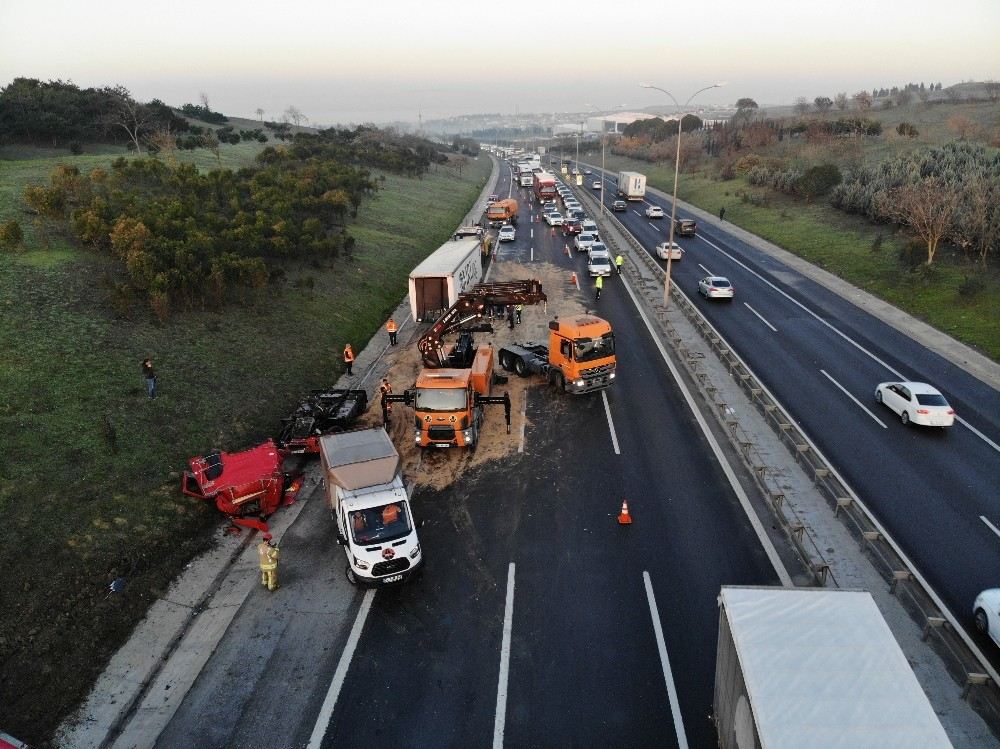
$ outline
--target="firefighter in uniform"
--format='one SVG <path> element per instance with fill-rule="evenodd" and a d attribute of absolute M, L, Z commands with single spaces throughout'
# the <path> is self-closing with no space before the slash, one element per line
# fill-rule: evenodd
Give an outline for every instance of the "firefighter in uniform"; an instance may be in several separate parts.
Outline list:
<path fill-rule="evenodd" d="M 278 583 L 277 570 L 279 553 L 279 549 L 274 542 L 270 533 L 265 533 L 261 542 L 257 548 L 260 568 L 262 576 L 261 582 L 270 591 L 275 591 L 279 587 Z"/>
<path fill-rule="evenodd" d="M 343 351 L 343 360 L 346 366 L 346 372 L 348 376 L 352 376 L 352 368 L 355 357 L 351 344 L 347 343 Z"/>
<path fill-rule="evenodd" d="M 386 325 L 386 329 L 389 337 L 390 345 L 396 346 L 397 342 L 397 337 L 398 327 L 393 318 L 390 317 Z"/>

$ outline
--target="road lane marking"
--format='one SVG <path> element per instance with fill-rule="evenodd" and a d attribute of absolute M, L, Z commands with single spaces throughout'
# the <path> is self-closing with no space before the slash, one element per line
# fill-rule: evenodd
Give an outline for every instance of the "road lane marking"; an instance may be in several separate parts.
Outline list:
<path fill-rule="evenodd" d="M 791 296 L 786 292 L 725 250 L 699 234 L 697 237 L 711 246 L 790 301 L 853 346 L 903 381 L 908 381 L 910 378 L 900 372 L 876 355 L 854 340 L 818 314 Z M 967 428 L 996 451 L 1000 453 L 1000 445 L 995 442 L 965 420 L 956 415 L 954 419 Z"/>
<path fill-rule="evenodd" d="M 643 214 L 641 213 L 637 210 L 633 209 L 633 212 L 638 216 L 642 217 Z"/>
<path fill-rule="evenodd" d="M 532 227 L 530 230 L 530 239 L 532 239 L 533 241 L 534 236 L 534 232 Z"/>
<path fill-rule="evenodd" d="M 498 683 L 493 742 L 494 749 L 502 749 L 503 745 L 508 684 L 511 643 L 515 574 L 515 565 L 512 561 L 508 566 L 507 586 L 501 649 L 501 657 Z"/>
<path fill-rule="evenodd" d="M 656 330 L 626 279 L 624 287 L 631 298 L 655 345 L 683 396 L 686 403 L 709 445 L 716 460 L 722 469 L 731 487 L 747 517 L 782 586 L 794 588 L 794 584 L 763 524 L 754 510 L 748 497 L 735 472 L 699 408 L 693 395 L 681 376 L 679 371 L 670 358 Z"/>
<path fill-rule="evenodd" d="M 981 521 L 987 525 L 999 538 L 1000 536 L 1000 530 L 984 516 L 980 516 Z"/>
<path fill-rule="evenodd" d="M 616 455 L 620 455 L 620 451 L 615 429 L 610 410 L 609 402 L 606 395 L 606 391 L 602 390 L 602 396 L 610 431 L 614 451 Z"/>
<path fill-rule="evenodd" d="M 527 390 L 525 390 L 525 396 L 522 404 L 521 421 L 520 438 L 518 450 L 518 453 L 524 453 L 526 422 Z"/>
<path fill-rule="evenodd" d="M 663 673 L 665 681 L 679 749 L 688 749 L 688 744 L 685 732 L 676 689 L 670 665 L 657 606 L 648 571 L 643 571 L 643 579 Z"/>
<path fill-rule="evenodd" d="M 375 589 L 369 589 L 365 594 L 334 675 L 308 743 L 307 749 L 320 749 L 327 730 L 340 692 L 346 677 L 353 655 L 358 643 L 375 594 Z"/>
<path fill-rule="evenodd" d="M 533 244 L 530 248 L 530 261 L 533 261 L 534 259 L 534 251 Z"/>
<path fill-rule="evenodd" d="M 834 385 L 849 398 L 860 408 L 864 411 L 884 429 L 888 428 L 886 424 L 864 405 L 852 394 L 823 369 L 819 371 Z"/>
<path fill-rule="evenodd" d="M 653 231 L 659 232 L 659 228 L 651 222 L 647 221 L 648 225 L 653 229 Z"/>
<path fill-rule="evenodd" d="M 748 303 L 744 302 L 744 305 L 755 315 L 768 327 L 774 332 L 777 332 L 777 329 L 752 307 Z"/>
<path fill-rule="evenodd" d="M 698 266 L 700 268 L 705 272 L 707 276 L 714 276 L 714 274 L 706 268 L 703 264 L 699 263 Z"/>

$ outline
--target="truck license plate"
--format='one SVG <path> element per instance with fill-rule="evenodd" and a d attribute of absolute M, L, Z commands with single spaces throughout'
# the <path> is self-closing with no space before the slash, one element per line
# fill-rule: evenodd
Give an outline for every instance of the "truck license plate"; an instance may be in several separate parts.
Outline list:
<path fill-rule="evenodd" d="M 383 584 L 398 582 L 403 579 L 403 574 L 397 574 L 386 577 L 382 579 Z"/>

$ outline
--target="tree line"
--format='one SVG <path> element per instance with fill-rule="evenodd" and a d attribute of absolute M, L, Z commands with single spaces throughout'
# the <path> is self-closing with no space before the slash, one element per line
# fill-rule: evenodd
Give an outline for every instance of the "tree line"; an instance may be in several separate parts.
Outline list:
<path fill-rule="evenodd" d="M 419 177 L 433 163 L 448 159 L 426 140 L 367 127 L 296 134 L 288 146 L 264 148 L 254 166 L 237 170 L 219 169 L 202 174 L 191 164 L 170 165 L 157 158 L 117 158 L 108 169 L 95 169 L 85 174 L 75 166 L 61 165 L 53 171 L 48 185 L 27 187 L 23 196 L 28 209 L 37 216 L 42 229 L 51 224 L 80 244 L 116 259 L 118 271 L 105 282 L 117 311 L 127 315 L 138 302 L 146 302 L 161 321 L 180 310 L 219 306 L 242 299 L 283 277 L 282 262 L 292 259 L 331 262 L 355 246 L 347 229 L 348 220 L 355 217 L 361 202 L 379 189 L 372 168 Z"/>

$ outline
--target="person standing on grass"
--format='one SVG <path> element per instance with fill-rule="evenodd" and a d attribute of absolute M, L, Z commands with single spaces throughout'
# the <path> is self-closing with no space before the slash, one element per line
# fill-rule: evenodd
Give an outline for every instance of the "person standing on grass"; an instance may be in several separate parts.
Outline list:
<path fill-rule="evenodd" d="M 352 376 L 352 368 L 355 357 L 351 344 L 347 343 L 343 351 L 343 358 L 346 368 L 346 373 L 348 376 Z"/>
<path fill-rule="evenodd" d="M 595 284 L 596 284 L 596 299 L 598 300 L 600 299 L 603 287 L 603 276 L 597 276 Z"/>
<path fill-rule="evenodd" d="M 141 368 L 142 376 L 146 389 L 149 400 L 156 398 L 156 375 L 153 366 L 152 358 L 147 358 L 142 361 Z"/>
<path fill-rule="evenodd" d="M 725 219 L 724 218 L 726 210 L 724 206 L 722 206 L 719 211 L 719 215 L 720 221 L 724 221 Z"/>
<path fill-rule="evenodd" d="M 392 317 L 390 317 L 386 325 L 386 329 L 389 337 L 390 345 L 394 346 L 397 345 L 397 338 L 398 326 Z"/>

